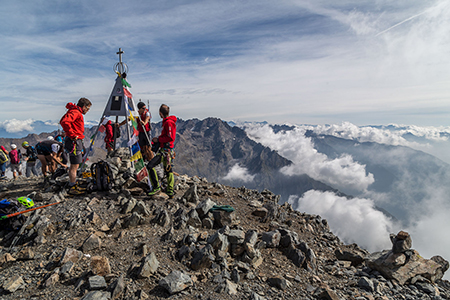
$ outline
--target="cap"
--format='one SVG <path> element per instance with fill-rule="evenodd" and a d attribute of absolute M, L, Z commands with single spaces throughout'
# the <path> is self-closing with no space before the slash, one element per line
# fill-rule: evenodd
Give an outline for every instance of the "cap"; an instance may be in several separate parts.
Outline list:
<path fill-rule="evenodd" d="M 49 136 L 48 135 L 47 140 L 54 140 L 54 137 L 53 136 Z"/>
<path fill-rule="evenodd" d="M 11 144 L 11 148 L 14 149 L 18 148 L 17 147 L 15 144 Z"/>

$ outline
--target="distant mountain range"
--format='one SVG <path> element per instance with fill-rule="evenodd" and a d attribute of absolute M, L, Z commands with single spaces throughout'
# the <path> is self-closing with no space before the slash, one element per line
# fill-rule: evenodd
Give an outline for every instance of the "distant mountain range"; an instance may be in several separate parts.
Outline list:
<path fill-rule="evenodd" d="M 410 207 L 421 203 L 433 195 L 428 191 L 433 190 L 449 194 L 450 166 L 431 155 L 402 146 L 392 146 L 370 142 L 360 143 L 356 141 L 325 135 L 316 134 L 311 131 L 306 131 L 306 136 L 312 139 L 316 150 L 332 159 L 348 153 L 356 161 L 366 166 L 366 171 L 374 175 L 375 181 L 368 189 L 369 194 L 346 196 L 350 191 L 340 191 L 305 174 L 290 176 L 284 175 L 278 170 L 293 163 L 276 152 L 249 138 L 244 130 L 231 123 L 215 118 L 209 118 L 202 120 L 195 119 L 187 120 L 178 119 L 177 126 L 176 155 L 174 170 L 181 174 L 204 177 L 209 180 L 237 187 L 243 186 L 254 189 L 262 190 L 266 188 L 281 196 L 281 202 L 285 202 L 291 194 L 300 196 L 308 190 L 331 191 L 338 195 L 350 197 L 355 196 L 360 197 L 378 195 L 380 199 L 376 204 L 401 220 L 408 220 L 412 217 Z M 33 145 L 51 135 L 56 135 L 57 131 L 53 130 L 47 133 L 31 134 L 21 138 L 0 138 L 0 144 L 8 147 L 10 143 L 21 144 L 25 139 Z M 94 157 L 100 158 L 105 156 L 103 133 L 99 133 L 95 145 Z M 126 146 L 127 140 L 126 129 L 121 127 L 122 134 L 118 142 L 121 146 Z M 276 125 L 272 127 L 275 132 L 292 130 L 294 126 Z M 96 130 L 96 126 L 86 129 L 85 145 Z M 153 124 L 152 137 L 160 134 L 161 122 Z M 239 173 L 230 176 L 234 167 L 247 175 L 246 178 Z M 44 122 L 34 128 L 49 128 Z"/>

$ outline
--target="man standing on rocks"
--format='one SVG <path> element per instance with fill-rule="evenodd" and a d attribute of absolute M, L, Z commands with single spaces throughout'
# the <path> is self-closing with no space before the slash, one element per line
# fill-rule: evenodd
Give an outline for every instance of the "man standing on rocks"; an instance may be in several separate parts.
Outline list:
<path fill-rule="evenodd" d="M 150 122 L 151 118 L 151 115 L 144 102 L 140 102 L 137 104 L 139 115 L 137 119 L 137 123 L 139 135 L 139 145 L 143 156 L 146 161 L 150 161 L 154 156 L 151 150 L 150 140 L 151 136 L 151 126 Z"/>
<path fill-rule="evenodd" d="M 162 131 L 159 137 L 153 138 L 152 143 L 155 144 L 159 144 L 160 148 L 154 158 L 148 163 L 147 167 L 153 189 L 148 195 L 151 196 L 158 194 L 161 190 L 161 188 L 155 168 L 162 161 L 167 181 L 167 187 L 166 194 L 172 199 L 174 195 L 174 175 L 172 169 L 171 162 L 174 157 L 174 153 L 173 149 L 176 136 L 176 124 L 177 118 L 174 116 L 169 116 L 170 109 L 166 104 L 162 104 L 159 110 L 160 117 L 163 118 L 162 125 Z"/>
<path fill-rule="evenodd" d="M 86 98 L 80 98 L 77 104 L 69 103 L 65 106 L 68 110 L 65 115 L 61 118 L 60 123 L 66 135 L 64 146 L 65 150 L 69 153 L 70 164 L 69 173 L 69 193 L 74 194 L 81 194 L 85 193 L 77 187 L 76 182 L 77 169 L 82 162 L 82 152 L 84 148 L 83 142 L 84 136 L 84 119 L 83 115 L 87 113 L 92 105 L 91 101 Z"/>
<path fill-rule="evenodd" d="M 37 153 L 34 147 L 30 145 L 27 141 L 23 141 L 22 146 L 26 151 L 25 155 L 24 153 L 26 164 L 26 177 L 30 177 L 32 172 L 35 176 L 39 176 L 36 169 Z"/>

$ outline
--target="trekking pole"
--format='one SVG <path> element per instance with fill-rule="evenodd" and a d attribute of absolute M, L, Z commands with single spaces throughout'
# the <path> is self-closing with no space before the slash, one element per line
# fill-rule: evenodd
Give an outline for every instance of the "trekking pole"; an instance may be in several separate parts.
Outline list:
<path fill-rule="evenodd" d="M 40 209 L 54 205 L 61 203 L 62 202 L 56 202 L 54 203 L 53 203 L 45 205 L 38 207 L 32 208 L 27 210 L 14 213 L 2 216 L 0 216 L 0 220 L 2 220 L 13 217 L 32 211 Z"/>

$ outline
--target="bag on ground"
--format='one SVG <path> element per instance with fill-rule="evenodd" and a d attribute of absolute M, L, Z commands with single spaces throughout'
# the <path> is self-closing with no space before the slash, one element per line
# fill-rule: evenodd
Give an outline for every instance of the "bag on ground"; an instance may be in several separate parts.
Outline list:
<path fill-rule="evenodd" d="M 19 215 L 17 216 L 1 220 L 0 221 L 0 229 L 7 230 L 19 230 L 22 226 L 25 223 L 26 219 L 23 215 Z M 17 201 L 4 199 L 5 200 L 0 201 L 0 217 L 6 215 L 8 215 L 14 213 L 19 212 L 19 209 L 20 205 Z"/>
<path fill-rule="evenodd" d="M 92 177 L 94 181 L 93 190 L 104 191 L 108 191 L 112 189 L 114 180 L 110 166 L 107 162 L 103 161 L 98 162 L 91 165 L 91 171 Z"/>

